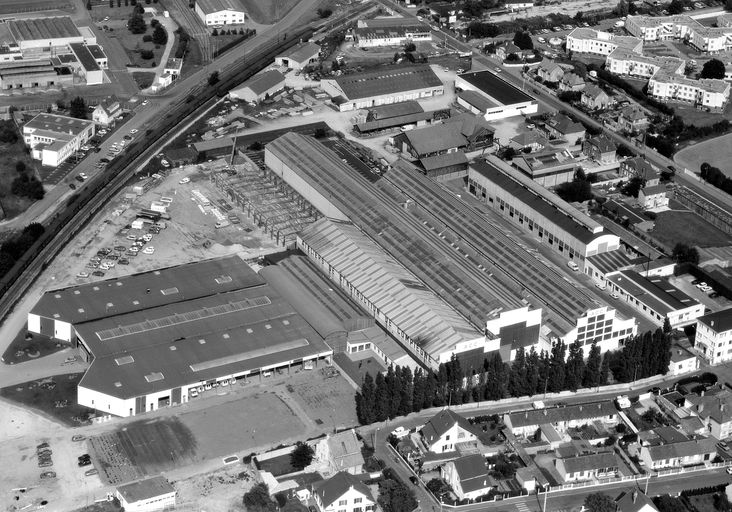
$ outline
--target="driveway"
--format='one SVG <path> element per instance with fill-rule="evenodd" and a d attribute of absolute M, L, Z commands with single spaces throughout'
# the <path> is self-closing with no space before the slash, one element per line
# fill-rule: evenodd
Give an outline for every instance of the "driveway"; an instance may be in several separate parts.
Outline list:
<path fill-rule="evenodd" d="M 154 81 L 157 81 L 164 72 L 165 66 L 170 56 L 170 54 L 175 44 L 175 32 L 178 28 L 178 24 L 170 17 L 158 16 L 154 16 L 153 19 L 157 19 L 163 26 L 168 34 L 168 38 L 165 49 L 158 65 L 153 68 L 148 68 L 128 67 L 127 69 L 128 73 L 137 72 L 154 72 L 156 76 Z M 144 94 L 151 90 L 149 88 L 140 92 Z"/>

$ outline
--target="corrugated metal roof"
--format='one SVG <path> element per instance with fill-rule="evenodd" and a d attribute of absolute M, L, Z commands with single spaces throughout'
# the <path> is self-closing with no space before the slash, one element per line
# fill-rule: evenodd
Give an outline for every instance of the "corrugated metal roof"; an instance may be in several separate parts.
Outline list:
<path fill-rule="evenodd" d="M 430 354 L 437 354 L 453 349 L 456 343 L 480 338 L 481 334 L 476 330 L 460 315 L 432 292 L 416 277 L 385 252 L 371 239 L 352 224 L 330 220 L 324 218 L 305 229 L 299 236 L 339 273 L 413 340 L 422 340 L 422 348 Z"/>
<path fill-rule="evenodd" d="M 419 66 L 393 67 L 367 72 L 342 76 L 331 80 L 336 83 L 348 100 L 353 100 L 428 88 L 443 87 L 442 83 L 429 65 L 420 65 Z"/>

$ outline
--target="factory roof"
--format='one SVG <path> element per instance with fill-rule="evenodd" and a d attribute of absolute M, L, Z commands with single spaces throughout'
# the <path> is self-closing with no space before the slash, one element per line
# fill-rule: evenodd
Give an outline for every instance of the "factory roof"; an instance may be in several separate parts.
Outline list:
<path fill-rule="evenodd" d="M 588 257 L 587 261 L 595 267 L 604 275 L 630 268 L 634 266 L 648 261 L 648 257 L 632 257 L 624 250 L 619 249 L 594 255 Z"/>
<path fill-rule="evenodd" d="M 264 280 L 237 256 L 227 257 L 207 260 L 96 282 L 46 292 L 32 309 L 31 314 L 47 318 L 53 318 L 72 324 L 81 323 L 149 308 L 217 294 L 264 284 Z"/>
<path fill-rule="evenodd" d="M 403 67 L 390 67 L 362 73 L 344 75 L 327 81 L 335 82 L 348 100 L 354 100 L 429 88 L 442 87 L 442 83 L 429 65 L 416 65 Z"/>
<path fill-rule="evenodd" d="M 426 171 L 431 171 L 451 166 L 461 165 L 467 167 L 468 161 L 467 157 L 463 151 L 456 151 L 452 152 L 428 157 L 421 158 L 420 163 Z"/>
<path fill-rule="evenodd" d="M 601 227 L 597 233 L 593 233 L 582 224 L 555 206 L 556 200 L 547 193 L 546 197 L 538 195 L 533 191 L 528 189 L 519 182 L 498 169 L 485 162 L 475 161 L 471 168 L 491 181 L 506 192 L 512 195 L 549 221 L 568 233 L 584 244 L 588 244 L 596 238 L 603 235 Z"/>
<path fill-rule="evenodd" d="M 76 326 L 77 335 L 95 356 L 92 364 L 78 385 L 124 399 L 189 385 L 311 358 L 331 352 L 322 337 L 283 299 L 268 284 L 256 287 L 189 300 L 102 319 Z"/>
<path fill-rule="evenodd" d="M 86 71 L 95 71 L 100 70 L 100 68 L 96 61 L 94 57 L 86 45 L 79 43 L 72 43 L 68 46 L 70 46 L 73 52 L 77 57 L 79 61 L 82 65 Z"/>
<path fill-rule="evenodd" d="M 54 67 L 49 59 L 44 59 L 40 60 L 25 60 L 4 62 L 0 63 L 0 77 L 8 78 L 17 75 L 25 75 L 43 73 L 55 73 Z"/>
<path fill-rule="evenodd" d="M 327 262 L 396 325 L 414 340 L 422 340 L 421 347 L 430 354 L 440 353 L 453 348 L 458 343 L 479 338 L 481 334 L 446 303 L 425 286 L 421 281 L 384 251 L 370 238 L 352 224 L 324 218 L 305 228 L 299 237 Z"/>
<path fill-rule="evenodd" d="M 617 274 L 608 276 L 607 279 L 653 311 L 664 316 L 676 311 L 698 305 L 700 303 L 672 285 L 665 278 L 656 276 L 645 277 L 632 270 L 622 270 Z"/>
<path fill-rule="evenodd" d="M 415 100 L 401 102 L 373 107 L 368 108 L 368 116 L 369 120 L 380 120 L 397 118 L 413 114 L 424 113 L 422 106 Z"/>
<path fill-rule="evenodd" d="M 267 70 L 249 79 L 245 83 L 231 91 L 235 95 L 237 90 L 245 89 L 249 89 L 257 95 L 260 95 L 277 86 L 285 83 L 285 78 L 283 74 L 276 70 Z"/>
<path fill-rule="evenodd" d="M 302 42 L 288 49 L 276 57 L 281 58 L 285 58 L 299 63 L 308 60 L 320 52 L 320 46 L 312 42 Z"/>
<path fill-rule="evenodd" d="M 34 129 L 36 132 L 43 131 L 49 134 L 62 134 L 74 136 L 78 134 L 91 125 L 93 125 L 93 121 L 46 113 L 42 113 L 37 115 L 24 125 L 24 129 Z"/>
<path fill-rule="evenodd" d="M 487 98 L 483 95 L 473 90 L 466 90 L 458 93 L 458 97 L 482 112 L 485 112 L 490 109 L 501 106 L 501 105 Z"/>
<path fill-rule="evenodd" d="M 592 419 L 616 416 L 617 410 L 613 402 L 608 400 L 599 402 L 571 405 L 540 409 L 533 409 L 508 413 L 507 415 L 510 421 L 512 428 L 528 427 L 547 423 L 552 424 L 574 420 Z"/>
<path fill-rule="evenodd" d="M 376 23 L 380 20 L 371 20 L 363 26 L 360 26 L 355 29 L 355 33 L 359 38 L 368 39 L 395 38 L 405 37 L 411 34 L 418 33 L 430 33 L 430 27 L 416 20 L 413 22 L 408 22 L 397 25 L 389 23 L 388 24 Z"/>
<path fill-rule="evenodd" d="M 229 10 L 239 12 L 246 12 L 242 4 L 239 0 L 197 0 L 195 5 L 199 8 L 206 14 L 210 14 L 226 10 Z"/>
<path fill-rule="evenodd" d="M 442 123 L 426 127 L 407 131 L 404 135 L 412 149 L 420 156 L 443 152 L 451 149 L 467 147 L 468 143 L 467 139 L 463 135 L 458 127 L 451 123 Z"/>
<path fill-rule="evenodd" d="M 704 315 L 698 318 L 698 321 L 710 327 L 716 332 L 723 332 L 732 330 L 732 307 L 727 309 L 721 310 L 716 312 Z"/>
<path fill-rule="evenodd" d="M 85 46 L 90 53 L 95 59 L 103 59 L 107 58 L 107 57 L 103 50 L 101 46 L 94 44 L 93 44 Z"/>
<path fill-rule="evenodd" d="M 168 494 L 176 492 L 175 488 L 169 483 L 165 477 L 161 476 L 154 477 L 122 485 L 116 488 L 119 493 L 129 505 L 130 504 Z"/>
<path fill-rule="evenodd" d="M 402 126 L 422 121 L 432 120 L 435 113 L 431 111 L 429 112 L 421 112 L 403 115 L 396 117 L 383 118 L 375 120 L 357 124 L 356 127 L 359 131 L 363 133 L 376 130 L 380 130 Z"/>
<path fill-rule="evenodd" d="M 16 41 L 47 40 L 66 38 L 81 37 L 80 33 L 69 16 L 60 16 L 58 17 L 36 18 L 7 21 L 11 33 Z"/>
<path fill-rule="evenodd" d="M 492 71 L 484 71 L 472 72 L 459 75 L 457 76 L 466 81 L 484 93 L 502 104 L 507 105 L 534 100 L 535 99 L 497 76 Z"/>

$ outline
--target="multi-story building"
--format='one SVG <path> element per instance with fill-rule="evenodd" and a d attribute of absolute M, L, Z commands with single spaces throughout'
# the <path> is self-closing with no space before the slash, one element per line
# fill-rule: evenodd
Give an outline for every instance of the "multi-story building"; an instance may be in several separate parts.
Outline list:
<path fill-rule="evenodd" d="M 732 27 L 727 26 L 709 27 L 702 24 L 688 15 L 674 15 L 662 17 L 640 16 L 628 16 L 625 23 L 625 29 L 635 37 L 648 42 L 662 40 L 682 40 L 701 52 L 710 53 L 717 53 L 732 48 Z"/>
<path fill-rule="evenodd" d="M 706 391 L 703 396 L 695 394 L 690 394 L 685 396 L 684 407 L 701 420 L 709 433 L 717 439 L 722 440 L 726 439 L 732 435 L 732 392 L 726 389 L 712 389 Z"/>
<path fill-rule="evenodd" d="M 81 148 L 88 140 L 94 136 L 94 122 L 55 114 L 40 113 L 22 127 L 25 144 L 31 149 L 32 158 L 40 160 L 43 165 L 56 167 Z"/>
<path fill-rule="evenodd" d="M 103 127 L 107 127 L 114 123 L 116 119 L 122 115 L 122 109 L 119 102 L 115 100 L 106 100 L 99 103 L 94 109 L 92 116 L 92 120 L 97 124 Z"/>
<path fill-rule="evenodd" d="M 590 54 L 607 56 L 618 48 L 622 48 L 631 51 L 638 52 L 642 47 L 642 41 L 636 37 L 620 36 L 613 34 L 588 28 L 577 28 L 567 35 L 566 45 L 567 51 Z"/>
<path fill-rule="evenodd" d="M 706 108 L 711 111 L 721 112 L 729 99 L 730 93 L 730 83 L 723 80 L 711 79 L 701 79 L 695 80 L 686 78 L 682 75 L 659 72 L 651 77 L 648 84 L 648 95 L 656 99 L 664 101 L 672 100 L 687 103 Z"/>
<path fill-rule="evenodd" d="M 732 308 L 731 308 L 701 316 L 697 319 L 695 341 L 695 348 L 704 358 L 708 363 L 713 365 L 728 361 L 732 359 Z"/>
<path fill-rule="evenodd" d="M 609 164 L 617 161 L 616 150 L 617 152 L 617 147 L 613 141 L 605 135 L 601 135 L 585 140 L 583 143 L 583 153 L 596 162 L 600 164 Z"/>
<path fill-rule="evenodd" d="M 617 350 L 625 339 L 637 334 L 637 324 L 634 318 L 624 319 L 620 318 L 615 309 L 606 306 L 589 310 L 581 317 L 577 319 L 576 327 L 561 338 L 567 346 L 578 340 L 582 343 L 584 356 L 587 357 L 592 344 L 597 344 L 602 353 L 613 350 Z"/>
<path fill-rule="evenodd" d="M 473 500 L 488 493 L 494 486 L 495 482 L 489 474 L 486 465 L 486 460 L 481 454 L 471 454 L 459 458 L 449 462 L 441 468 L 442 477 L 451 487 L 460 500 L 468 499 Z"/>

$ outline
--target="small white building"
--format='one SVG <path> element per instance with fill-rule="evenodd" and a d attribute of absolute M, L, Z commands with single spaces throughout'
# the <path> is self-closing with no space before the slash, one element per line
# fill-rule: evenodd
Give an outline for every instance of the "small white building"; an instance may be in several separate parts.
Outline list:
<path fill-rule="evenodd" d="M 697 319 L 696 328 L 695 347 L 709 364 L 715 365 L 732 359 L 732 317 L 732 308 L 731 308 L 701 316 Z"/>
<path fill-rule="evenodd" d="M 278 70 L 268 70 L 260 74 L 256 75 L 237 88 L 233 89 L 228 93 L 231 99 L 243 100 L 251 103 L 257 103 L 267 98 L 284 89 L 285 85 L 285 77 Z"/>
<path fill-rule="evenodd" d="M 299 70 L 303 69 L 309 65 L 317 62 L 321 48 L 317 44 L 310 42 L 304 42 L 296 45 L 275 57 L 275 65 L 282 66 L 292 69 Z"/>
<path fill-rule="evenodd" d="M 176 58 L 171 57 L 167 61 L 164 67 L 163 73 L 171 75 L 174 79 L 178 78 L 181 74 L 183 62 L 183 58 Z"/>
<path fill-rule="evenodd" d="M 116 496 L 124 510 L 130 512 L 150 512 L 174 508 L 176 504 L 176 490 L 162 475 L 123 485 L 116 488 Z"/>
<path fill-rule="evenodd" d="M 482 455 L 478 454 L 471 454 L 449 462 L 441 468 L 442 477 L 451 487 L 460 500 L 468 499 L 473 500 L 488 493 L 493 486 L 491 477 L 489 475 L 486 465 L 486 461 Z"/>
<path fill-rule="evenodd" d="M 42 165 L 56 167 L 77 151 L 90 139 L 94 136 L 95 130 L 94 121 L 80 119 L 53 114 L 41 113 L 23 126 L 23 135 L 25 143 L 31 150 L 31 154 L 34 159 L 41 160 Z"/>
<path fill-rule="evenodd" d="M 242 4 L 237 0 L 196 0 L 195 5 L 195 11 L 206 26 L 244 24 L 247 19 L 247 15 Z"/>
<path fill-rule="evenodd" d="M 618 471 L 618 462 L 614 453 L 610 452 L 603 452 L 599 453 L 589 454 L 565 458 L 560 458 L 555 460 L 555 465 L 557 470 L 564 482 L 571 482 L 589 480 L 600 478 L 615 477 Z"/>
<path fill-rule="evenodd" d="M 107 127 L 114 123 L 116 119 L 120 117 L 122 113 L 122 109 L 119 102 L 115 100 L 107 100 L 98 104 L 95 108 L 92 114 L 92 119 L 94 122 L 102 127 Z"/>
<path fill-rule="evenodd" d="M 638 197 L 638 205 L 644 209 L 653 209 L 668 206 L 669 202 L 665 185 L 657 185 L 653 186 L 647 186 L 640 189 Z"/>
<path fill-rule="evenodd" d="M 441 453 L 455 450 L 458 443 L 476 441 L 477 437 L 472 431 L 472 427 L 467 419 L 449 409 L 444 409 L 430 419 L 421 430 L 421 434 L 423 442 L 431 452 L 437 453 Z"/>
<path fill-rule="evenodd" d="M 346 472 L 340 472 L 329 479 L 321 482 L 314 488 L 313 497 L 320 512 L 370 512 L 375 510 L 375 501 L 368 487 L 361 480 Z"/>

